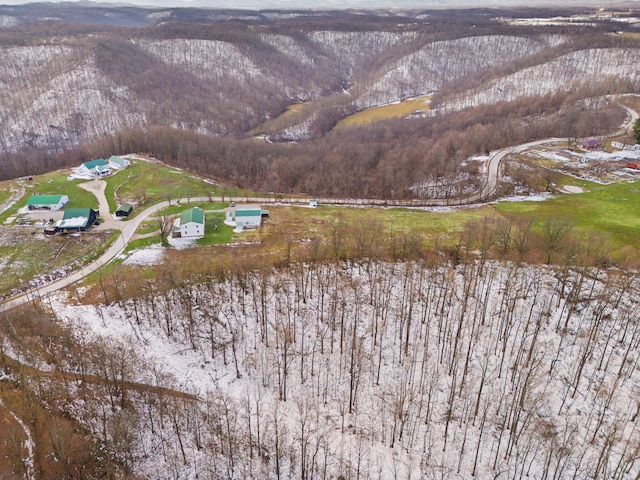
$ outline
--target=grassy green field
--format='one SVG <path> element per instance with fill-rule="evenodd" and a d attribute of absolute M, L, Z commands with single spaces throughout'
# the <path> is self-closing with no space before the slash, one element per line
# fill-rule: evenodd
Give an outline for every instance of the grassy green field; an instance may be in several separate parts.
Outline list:
<path fill-rule="evenodd" d="M 415 111 L 425 111 L 429 109 L 431 99 L 431 95 L 427 95 L 392 104 L 369 108 L 356 113 L 345 118 L 336 125 L 335 129 L 365 124 L 392 118 L 401 118 L 409 115 Z"/>
<path fill-rule="evenodd" d="M 157 215 L 168 216 L 179 215 L 186 210 L 192 208 L 196 207 L 206 211 L 217 210 L 221 210 L 229 206 L 225 203 L 213 202 L 200 202 L 196 203 L 186 202 L 182 202 L 179 204 L 176 203 L 159 211 Z"/>
<path fill-rule="evenodd" d="M 302 103 L 289 105 L 284 112 L 274 118 L 267 120 L 250 131 L 249 135 L 253 136 L 271 133 L 273 133 L 281 129 L 285 126 L 296 122 L 296 121 L 306 109 L 313 109 L 313 102 L 309 103 Z"/>
<path fill-rule="evenodd" d="M 495 206 L 500 213 L 509 214 L 526 215 L 543 221 L 548 218 L 565 218 L 574 223 L 576 230 L 586 236 L 592 233 L 604 234 L 610 237 L 610 241 L 615 248 L 621 248 L 627 245 L 638 246 L 640 238 L 640 182 L 603 185 L 581 181 L 572 180 L 571 184 L 581 186 L 587 189 L 584 193 L 576 194 L 563 194 L 542 202 L 500 202 Z"/>
<path fill-rule="evenodd" d="M 230 227 L 224 224 L 225 215 L 224 212 L 206 212 L 205 229 L 205 236 L 195 242 L 199 245 L 208 245 L 225 244 L 230 243 L 233 239 L 234 235 L 232 227 Z"/>
<path fill-rule="evenodd" d="M 149 205 L 169 199 L 174 200 L 195 196 L 207 196 L 214 192 L 221 193 L 217 187 L 187 172 L 158 163 L 137 160 L 133 160 L 131 166 L 106 179 L 107 185 L 105 192 L 111 211 L 115 210 L 120 203 L 131 202 L 143 205 Z M 137 210 L 133 210 L 132 215 L 136 214 Z"/>
<path fill-rule="evenodd" d="M 12 191 L 17 188 L 16 181 L 2 181 L 0 184 L 0 205 L 4 205 L 12 196 Z"/>
<path fill-rule="evenodd" d="M 68 172 L 62 172 L 58 171 L 42 175 L 36 176 L 32 182 L 24 181 L 25 193 L 19 201 L 6 211 L 0 214 L 0 222 L 11 216 L 15 215 L 19 209 L 25 207 L 28 200 L 33 194 L 60 195 L 66 195 L 70 198 L 66 208 L 99 208 L 98 202 L 94 195 L 79 187 L 78 185 L 88 180 L 68 180 Z M 0 193 L 0 198 L 4 197 L 8 198 L 11 193 L 3 189 Z"/>

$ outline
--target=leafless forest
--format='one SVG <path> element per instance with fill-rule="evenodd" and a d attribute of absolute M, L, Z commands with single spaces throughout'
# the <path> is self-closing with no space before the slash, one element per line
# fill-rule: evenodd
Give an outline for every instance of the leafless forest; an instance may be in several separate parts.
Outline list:
<path fill-rule="evenodd" d="M 503 221 L 478 220 L 467 224 L 456 243 L 444 246 L 409 233 L 381 239 L 379 224 L 326 223 L 325 238 L 291 239 L 278 254 L 248 244 L 169 252 L 161 265 L 117 266 L 59 294 L 34 297 L 28 306 L 0 314 L 0 478 L 304 479 L 447 479 L 451 478 L 624 479 L 640 477 L 640 341 L 637 263 L 612 264 L 604 236 L 580 240 L 563 219 L 531 220 L 506 215 Z M 482 180 L 470 156 L 540 138 L 597 136 L 617 129 L 626 115 L 607 95 L 638 92 L 638 39 L 618 34 L 620 23 L 608 16 L 562 25 L 513 24 L 503 19 L 532 17 L 532 11 L 288 12 L 111 9 L 45 5 L 36 16 L 25 7 L 0 6 L 0 179 L 38 173 L 113 154 L 141 152 L 207 177 L 257 191 L 357 197 L 406 198 L 421 194 L 416 185 L 437 184 L 452 196 L 478 188 Z M 338 121 L 361 109 L 433 93 L 430 111 L 358 127 L 334 129 Z M 632 11 L 624 16 L 624 30 L 637 31 Z M 574 15 L 576 11 L 535 11 L 546 17 Z M 299 115 L 284 114 L 292 104 L 306 104 Z"/>
<path fill-rule="evenodd" d="M 163 279 L 127 291 L 126 283 L 103 286 L 108 303 L 65 308 L 57 298 L 42 301 L 42 312 L 5 319 L 21 331 L 39 323 L 43 352 L 34 355 L 33 337 L 3 335 L 3 353 L 45 370 L 74 373 L 56 381 L 42 376 L 16 376 L 16 380 L 62 411 L 72 414 L 125 471 L 155 478 L 449 478 L 453 476 L 484 478 L 634 478 L 638 473 L 638 372 L 637 277 L 628 271 L 589 267 L 531 267 L 523 264 L 472 260 L 453 266 L 447 262 L 418 260 L 394 263 L 364 262 L 297 264 L 280 270 L 240 272 L 222 280 L 214 275 L 200 281 Z M 72 446 L 70 437 L 60 434 L 60 456 Z M 69 476 L 78 474 L 79 464 L 69 463 Z M 41 328 L 54 320 L 58 327 Z"/>
<path fill-rule="evenodd" d="M 287 16 L 271 12 L 131 12 L 132 26 L 121 20 L 122 12 L 94 11 L 94 26 L 73 21 L 92 12 L 79 7 L 75 17 L 61 9 L 58 21 L 27 22 L 16 8 L 3 13 L 15 24 L 0 30 L 0 82 L 9 88 L 0 89 L 0 178 L 11 178 L 76 164 L 82 160 L 137 151 L 150 152 L 162 160 L 245 188 L 284 193 L 304 192 L 312 195 L 405 198 L 416 194 L 415 186 L 426 182 L 448 184 L 452 195 L 473 188 L 478 179 L 465 160 L 472 155 L 528 140 L 557 136 L 578 137 L 607 133 L 618 126 L 625 113 L 606 101 L 592 102 L 609 94 L 637 92 L 638 41 L 632 36 L 615 35 L 621 24 L 606 16 L 589 23 L 539 27 L 505 23 L 503 17 L 527 17 L 532 11 L 412 11 L 402 15 L 386 12 L 313 14 L 296 12 Z M 361 109 L 433 93 L 432 109 L 420 115 L 334 131 L 337 121 Z M 303 103 L 306 108 L 294 115 L 282 115 L 290 105 Z M 623 28 L 634 29 L 628 13 Z"/>

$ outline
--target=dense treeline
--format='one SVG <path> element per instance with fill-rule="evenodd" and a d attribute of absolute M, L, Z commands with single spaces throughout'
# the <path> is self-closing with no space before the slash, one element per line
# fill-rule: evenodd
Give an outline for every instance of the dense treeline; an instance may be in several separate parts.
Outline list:
<path fill-rule="evenodd" d="M 245 188 L 278 193 L 304 192 L 315 196 L 405 198 L 426 195 L 415 188 L 425 183 L 451 185 L 449 191 L 435 190 L 432 195 L 455 195 L 483 182 L 476 174 L 469 180 L 460 180 L 465 172 L 473 173 L 474 164 L 463 163 L 470 156 L 531 140 L 554 136 L 581 137 L 612 129 L 622 121 L 624 114 L 619 108 L 605 101 L 589 106 L 582 104 L 563 107 L 567 95 L 554 95 L 548 97 L 492 106 L 427 119 L 388 121 L 364 127 L 342 130 L 302 144 L 270 144 L 257 139 L 234 140 L 227 138 L 212 138 L 178 130 L 157 127 L 144 132 L 132 131 L 108 138 L 93 147 L 104 156 L 107 152 L 124 153 L 132 151 L 148 152 L 165 162 Z"/>
<path fill-rule="evenodd" d="M 146 152 L 165 162 L 244 188 L 277 193 L 304 193 L 321 196 L 352 197 L 405 198 L 420 196 L 455 196 L 478 187 L 483 180 L 476 173 L 474 163 L 464 163 L 468 157 L 522 142 L 554 136 L 577 138 L 613 130 L 624 119 L 624 111 L 605 100 L 587 105 L 579 101 L 585 92 L 575 92 L 484 107 L 425 119 L 391 120 L 371 125 L 332 132 L 317 140 L 310 140 L 303 143 L 275 144 L 256 139 L 239 139 L 232 137 L 212 137 L 185 130 L 158 126 L 145 130 L 132 130 L 107 137 L 91 145 L 58 155 L 36 148 L 24 149 L 16 154 L 3 154 L 0 159 L 0 178 L 10 178 L 41 173 L 57 168 L 70 167 L 93 158 L 133 152 Z M 602 89 L 590 93 L 603 94 Z M 422 185 L 439 186 L 430 189 Z"/>
<path fill-rule="evenodd" d="M 1 78 L 12 90 L 0 90 L 0 180 L 30 175 L 113 154 L 147 152 L 168 163 L 245 188 L 280 193 L 301 192 L 319 196 L 401 198 L 416 197 L 452 197 L 475 191 L 482 180 L 468 157 L 525 141 L 552 136 L 580 137 L 613 131 L 623 116 L 605 101 L 585 105 L 582 99 L 638 90 L 633 80 L 590 77 L 572 91 L 502 102 L 499 95 L 488 100 L 494 104 L 447 115 L 440 111 L 427 118 L 389 121 L 363 127 L 332 131 L 339 120 L 363 107 L 441 89 L 434 99 L 435 108 L 453 96 L 534 65 L 542 65 L 575 48 L 618 46 L 635 47 L 634 41 L 601 34 L 610 25 L 538 28 L 504 25 L 497 15 L 525 16 L 533 12 L 480 11 L 411 12 L 403 16 L 341 12 L 313 15 L 298 12 L 285 19 L 271 11 L 243 18 L 241 12 L 219 12 L 200 25 L 185 11 L 154 26 L 132 29 L 76 24 L 66 30 L 67 23 L 26 24 L 0 31 Z M 476 65 L 474 51 L 495 47 L 506 53 L 487 69 Z M 281 115 L 291 103 L 306 102 L 306 107 L 293 116 Z M 466 58 L 458 59 L 449 51 L 464 44 Z M 267 142 L 248 138 L 263 133 Z"/>

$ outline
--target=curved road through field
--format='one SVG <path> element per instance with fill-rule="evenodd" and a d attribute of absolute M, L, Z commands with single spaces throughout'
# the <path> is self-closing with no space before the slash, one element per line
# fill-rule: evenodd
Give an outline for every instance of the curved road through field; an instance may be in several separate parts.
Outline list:
<path fill-rule="evenodd" d="M 0 304 L 0 312 L 4 312 L 61 289 L 81 280 L 90 274 L 96 271 L 111 261 L 122 252 L 135 233 L 140 224 L 150 216 L 171 205 L 171 201 L 164 201 L 149 207 L 134 217 L 125 222 L 109 222 L 109 226 L 121 231 L 121 235 L 98 259 L 66 277 L 36 289 L 36 291 L 27 292 Z M 456 205 L 466 205 L 478 202 L 490 196 L 495 192 L 498 182 L 500 165 L 503 159 L 509 155 L 534 147 L 549 143 L 556 143 L 566 140 L 561 138 L 551 138 L 530 142 L 512 147 L 508 147 L 493 153 L 488 162 L 486 183 L 480 192 L 465 198 L 454 200 Z M 319 204 L 348 205 L 388 206 L 448 206 L 455 204 L 450 199 L 435 199 L 428 201 L 395 201 L 372 199 L 348 199 L 318 198 Z M 300 198 L 261 198 L 213 197 L 193 197 L 180 200 L 188 202 L 224 202 L 228 201 L 247 202 L 265 204 L 273 203 L 306 204 L 309 200 Z M 629 113 L 630 117 L 613 136 L 618 135 L 627 131 L 639 117 L 637 112 L 628 107 L 621 105 Z M 97 190 L 93 188 L 87 190 Z"/>
<path fill-rule="evenodd" d="M 145 219 L 161 210 L 169 205 L 168 200 L 149 207 L 134 218 L 126 222 L 122 222 L 121 235 L 100 257 L 93 262 L 74 272 L 66 277 L 46 285 L 39 287 L 34 291 L 24 293 L 9 300 L 0 305 L 0 312 L 6 311 L 21 305 L 27 303 L 37 297 L 41 297 L 66 287 L 76 282 L 81 280 L 88 275 L 96 271 L 111 261 L 124 250 L 126 244 L 130 241 L 138 227 Z"/>

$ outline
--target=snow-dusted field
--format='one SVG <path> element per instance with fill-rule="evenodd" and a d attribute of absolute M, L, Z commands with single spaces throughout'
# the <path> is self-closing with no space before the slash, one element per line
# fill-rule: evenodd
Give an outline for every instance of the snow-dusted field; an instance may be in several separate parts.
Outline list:
<path fill-rule="evenodd" d="M 199 402 L 130 392 L 124 400 L 114 388 L 104 398 L 106 409 L 96 401 L 83 401 L 69 406 L 97 436 L 104 438 L 134 471 L 148 478 L 354 478 L 631 478 L 640 474 L 639 454 L 640 390 L 637 276 L 632 272 L 530 266 L 507 263 L 469 263 L 458 266 L 367 262 L 360 264 L 292 266 L 289 270 L 246 274 L 223 281 L 211 280 L 159 293 L 150 285 L 141 285 L 139 298 L 103 306 L 76 305 L 62 295 L 50 301 L 60 321 L 73 326 L 80 339 L 100 339 L 116 353 L 106 364 L 114 379 L 138 381 L 196 394 Z"/>

